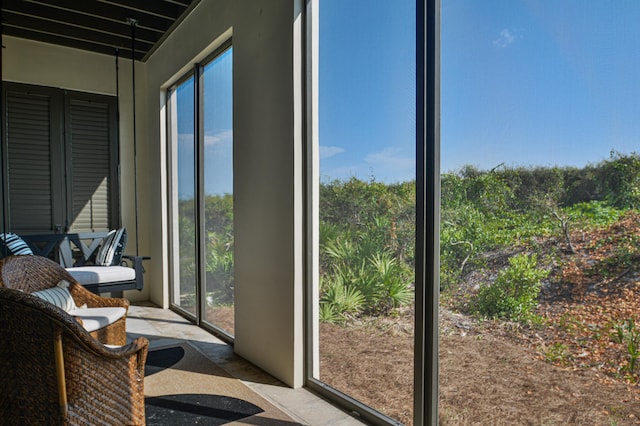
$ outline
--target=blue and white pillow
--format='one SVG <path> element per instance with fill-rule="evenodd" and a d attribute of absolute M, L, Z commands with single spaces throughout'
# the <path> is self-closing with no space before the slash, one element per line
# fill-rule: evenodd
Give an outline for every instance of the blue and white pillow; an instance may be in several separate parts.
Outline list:
<path fill-rule="evenodd" d="M 99 250 L 96 257 L 96 265 L 105 266 L 109 266 L 120 265 L 126 244 L 127 239 L 126 228 L 121 228 L 119 229 L 110 231 Z"/>
<path fill-rule="evenodd" d="M 34 255 L 31 249 L 21 237 L 16 234 L 12 233 L 0 233 L 0 258 L 11 255 Z"/>
<path fill-rule="evenodd" d="M 32 293 L 32 295 L 40 298 L 58 307 L 67 312 L 77 309 L 75 302 L 69 291 L 69 282 L 65 280 L 62 280 L 54 287 L 36 292 Z"/>

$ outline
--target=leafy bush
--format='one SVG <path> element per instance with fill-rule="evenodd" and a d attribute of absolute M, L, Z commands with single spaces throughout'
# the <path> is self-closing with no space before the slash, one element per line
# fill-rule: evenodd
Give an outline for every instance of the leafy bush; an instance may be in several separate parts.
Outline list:
<path fill-rule="evenodd" d="M 612 151 L 609 160 L 603 162 L 600 175 L 603 184 L 607 189 L 605 195 L 605 199 L 609 201 L 611 205 L 621 208 L 640 208 L 640 155 L 633 153 L 629 155 L 625 155 Z"/>
<path fill-rule="evenodd" d="M 382 252 L 374 255 L 369 261 L 374 269 L 374 274 L 376 281 L 375 304 L 375 308 L 386 314 L 390 309 L 395 308 L 409 304 L 414 300 L 414 293 L 411 287 L 410 271 L 400 263 L 397 259 L 392 257 L 388 252 Z"/>
<path fill-rule="evenodd" d="M 532 315 L 532 310 L 536 307 L 541 285 L 541 280 L 547 277 L 548 272 L 537 268 L 537 255 L 520 254 L 510 258 L 508 267 L 498 273 L 497 279 L 491 284 L 484 284 L 480 286 L 475 302 L 475 307 L 478 313 L 486 317 L 508 319 L 518 321 L 524 321 L 530 319 Z"/>
<path fill-rule="evenodd" d="M 385 314 L 392 309 L 412 302 L 414 298 L 413 281 L 413 270 L 415 243 L 415 181 L 389 185 L 373 181 L 365 182 L 353 178 L 347 181 L 334 181 L 320 185 L 320 320 L 327 322 L 340 322 L 349 315 L 364 313 L 376 315 Z"/>
<path fill-rule="evenodd" d="M 233 234 L 229 233 L 225 234 L 219 234 L 210 231 L 207 236 L 206 245 L 206 261 L 205 265 L 206 277 L 206 289 L 208 293 L 208 301 L 211 306 L 218 305 L 226 305 L 233 304 L 234 300 L 234 265 Z"/>
<path fill-rule="evenodd" d="M 580 223 L 584 223 L 599 226 L 607 226 L 612 224 L 620 218 L 624 211 L 611 206 L 606 201 L 597 201 L 593 201 L 577 203 L 565 209 L 565 213 L 569 216 L 572 221 Z"/>

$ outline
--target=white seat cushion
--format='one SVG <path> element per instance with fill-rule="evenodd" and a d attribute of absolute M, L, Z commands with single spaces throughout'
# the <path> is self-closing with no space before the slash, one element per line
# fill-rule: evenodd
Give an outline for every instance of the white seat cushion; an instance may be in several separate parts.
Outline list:
<path fill-rule="evenodd" d="M 97 308 L 81 308 L 73 310 L 68 313 L 72 316 L 78 317 L 82 320 L 83 326 L 88 332 L 92 332 L 113 323 L 123 317 L 126 313 L 126 309 L 121 307 L 99 307 Z"/>
<path fill-rule="evenodd" d="M 126 281 L 135 281 L 135 271 L 133 268 L 122 266 L 83 266 L 81 267 L 77 267 L 65 268 L 80 284 L 86 285 Z"/>

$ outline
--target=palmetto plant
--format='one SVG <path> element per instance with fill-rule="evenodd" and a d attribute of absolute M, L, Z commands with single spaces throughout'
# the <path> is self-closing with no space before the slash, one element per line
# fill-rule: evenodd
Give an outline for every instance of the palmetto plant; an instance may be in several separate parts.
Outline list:
<path fill-rule="evenodd" d="M 410 303 L 413 299 L 413 290 L 411 284 L 411 272 L 409 266 L 397 260 L 389 249 L 385 247 L 380 228 L 387 225 L 385 221 L 378 221 L 366 232 L 360 232 L 354 237 L 348 233 L 333 233 L 333 239 L 322 238 L 322 260 L 323 268 L 321 282 L 320 316 L 323 321 L 334 322 L 344 319 L 345 315 L 363 312 L 371 314 L 386 314 L 391 309 Z M 330 226 L 328 230 L 336 230 Z"/>
<path fill-rule="evenodd" d="M 378 280 L 378 285 L 376 297 L 377 301 L 377 307 L 385 312 L 392 308 L 396 308 L 411 303 L 414 298 L 414 294 L 409 277 L 410 272 L 407 267 L 399 262 L 387 252 L 382 252 L 375 255 L 369 260 L 377 273 L 375 275 Z"/>
<path fill-rule="evenodd" d="M 323 281 L 324 292 L 320 302 L 320 321 L 327 322 L 333 323 L 342 321 L 346 315 L 359 313 L 363 308 L 365 301 L 364 296 L 355 288 L 344 283 L 342 276 L 336 276 L 332 281 Z"/>

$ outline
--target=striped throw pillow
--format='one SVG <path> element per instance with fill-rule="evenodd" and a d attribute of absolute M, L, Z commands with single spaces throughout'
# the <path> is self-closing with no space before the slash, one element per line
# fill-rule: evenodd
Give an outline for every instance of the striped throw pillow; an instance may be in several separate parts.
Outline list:
<path fill-rule="evenodd" d="M 32 255 L 33 253 L 31 249 L 21 237 L 16 234 L 12 233 L 0 233 L 0 257 L 11 255 Z"/>
<path fill-rule="evenodd" d="M 58 307 L 66 312 L 77 309 L 75 302 L 68 289 L 69 285 L 69 281 L 62 280 L 54 287 L 36 292 L 32 293 L 32 295 L 40 298 Z"/>
<path fill-rule="evenodd" d="M 126 228 L 121 228 L 119 229 L 110 231 L 99 250 L 96 257 L 96 264 L 102 266 L 107 266 L 120 265 L 127 239 Z"/>

